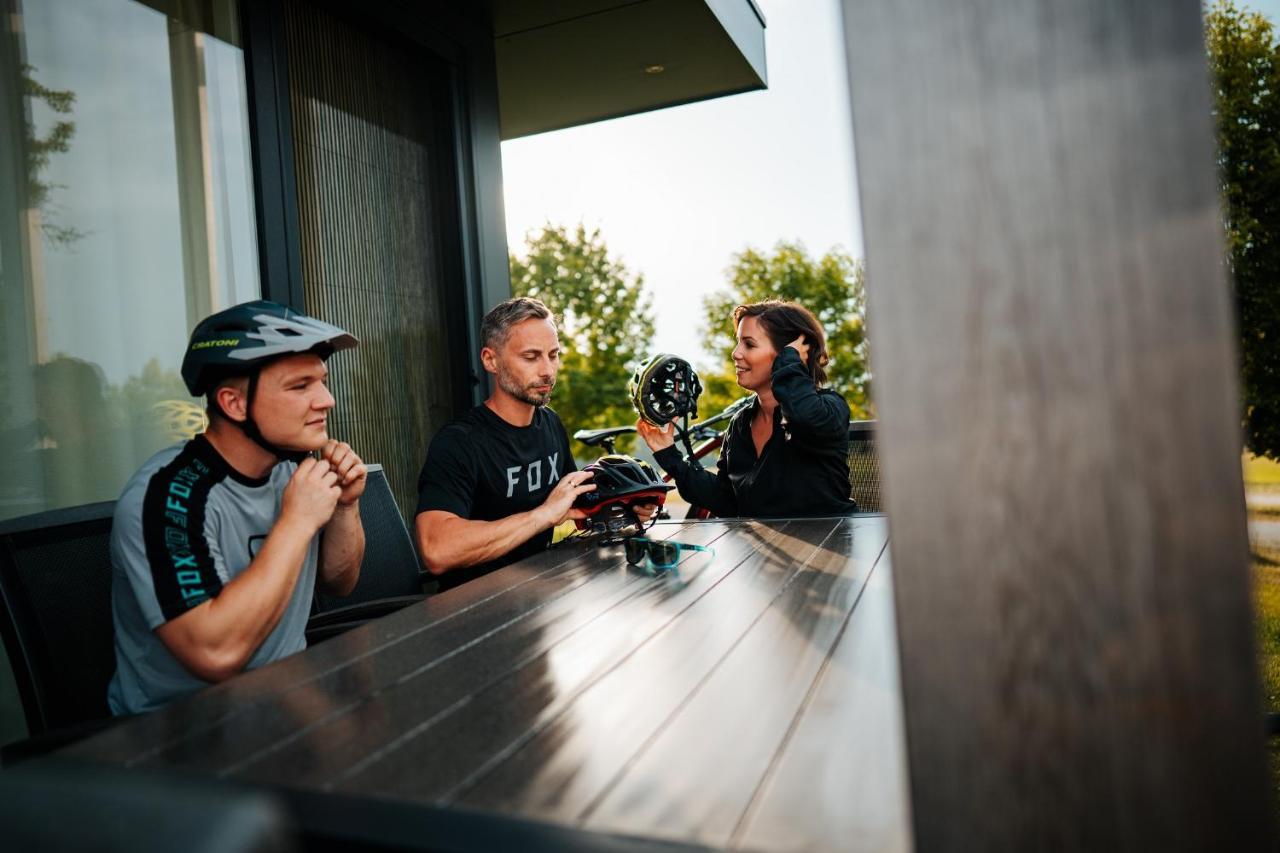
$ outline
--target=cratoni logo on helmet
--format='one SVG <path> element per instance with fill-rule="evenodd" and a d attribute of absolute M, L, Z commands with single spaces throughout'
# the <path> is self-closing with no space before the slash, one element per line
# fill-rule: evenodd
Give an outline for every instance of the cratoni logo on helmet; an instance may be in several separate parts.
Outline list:
<path fill-rule="evenodd" d="M 203 349 L 213 347 L 234 347 L 239 345 L 240 341 L 237 339 L 220 339 L 218 340 L 213 340 L 197 342 L 192 345 L 193 350 Z"/>

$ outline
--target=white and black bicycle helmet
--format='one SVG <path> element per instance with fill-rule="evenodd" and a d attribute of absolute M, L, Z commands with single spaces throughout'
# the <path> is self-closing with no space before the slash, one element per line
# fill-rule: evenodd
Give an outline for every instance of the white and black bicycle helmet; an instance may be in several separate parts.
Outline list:
<path fill-rule="evenodd" d="M 192 396 L 203 396 L 223 379 L 231 376 L 250 375 L 272 360 L 287 355 L 314 352 L 325 358 L 336 351 L 356 347 L 359 340 L 344 330 L 274 302 L 259 300 L 234 306 L 205 318 L 193 329 L 181 370 L 182 378 Z"/>

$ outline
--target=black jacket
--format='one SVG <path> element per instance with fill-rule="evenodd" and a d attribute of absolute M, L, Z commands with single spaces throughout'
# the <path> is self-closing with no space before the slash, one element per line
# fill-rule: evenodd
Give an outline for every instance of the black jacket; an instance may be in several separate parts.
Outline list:
<path fill-rule="evenodd" d="M 716 473 L 688 463 L 676 446 L 655 453 L 655 459 L 675 480 L 682 498 L 721 517 L 816 517 L 846 515 L 858 511 L 851 498 L 847 458 L 850 412 L 847 402 L 835 391 L 816 388 L 794 348 L 786 347 L 776 358 L 772 368 L 772 389 L 779 404 L 775 412 L 773 434 L 757 459 L 750 424 L 760 405 L 758 400 L 734 415 L 727 429 Z"/>

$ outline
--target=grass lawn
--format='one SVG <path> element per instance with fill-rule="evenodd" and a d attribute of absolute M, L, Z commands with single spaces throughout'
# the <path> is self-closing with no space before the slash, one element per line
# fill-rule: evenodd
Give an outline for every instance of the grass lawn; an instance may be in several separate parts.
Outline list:
<path fill-rule="evenodd" d="M 1265 708 L 1270 712 L 1280 712 L 1280 551 L 1262 550 L 1254 552 L 1252 560 L 1257 644 Z M 1269 741 L 1269 757 L 1273 810 L 1280 817 L 1280 750 L 1279 737 Z"/>
<path fill-rule="evenodd" d="M 1280 489 L 1280 463 L 1264 458 L 1245 453 L 1243 459 L 1243 472 L 1246 488 L 1255 487 L 1263 487 L 1271 490 Z"/>
<path fill-rule="evenodd" d="M 573 520 L 567 520 L 553 529 L 553 536 L 552 543 L 557 543 L 577 532 L 577 528 Z"/>

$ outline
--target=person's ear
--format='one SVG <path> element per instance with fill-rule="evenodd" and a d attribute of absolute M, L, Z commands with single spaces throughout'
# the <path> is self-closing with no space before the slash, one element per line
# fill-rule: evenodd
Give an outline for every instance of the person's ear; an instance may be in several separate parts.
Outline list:
<path fill-rule="evenodd" d="M 485 347 L 481 349 L 480 354 L 482 365 L 487 372 L 495 374 L 498 372 L 498 361 L 496 352 L 493 348 Z"/>
<path fill-rule="evenodd" d="M 215 400 L 224 417 L 237 422 L 244 422 L 247 418 L 247 396 L 245 390 L 235 384 L 226 384 L 219 387 L 215 392 Z"/>

